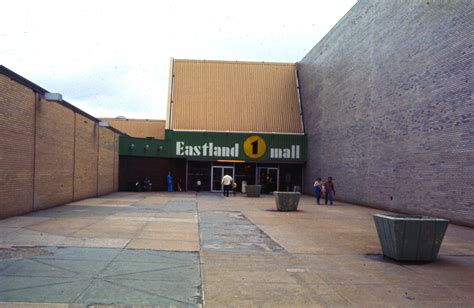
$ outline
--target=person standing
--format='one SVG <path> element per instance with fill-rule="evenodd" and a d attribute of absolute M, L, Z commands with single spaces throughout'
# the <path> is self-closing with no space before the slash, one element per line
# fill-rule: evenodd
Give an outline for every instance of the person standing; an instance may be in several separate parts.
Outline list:
<path fill-rule="evenodd" d="M 317 177 L 315 182 L 313 186 L 313 190 L 314 190 L 318 206 L 320 204 L 320 200 L 323 187 L 324 184 L 323 183 L 321 178 L 319 177 Z"/>
<path fill-rule="evenodd" d="M 335 189 L 332 177 L 328 177 L 328 179 L 326 183 L 324 183 L 325 195 L 325 204 L 327 205 L 329 200 L 330 205 L 333 205 L 333 198 L 335 195 Z"/>
<path fill-rule="evenodd" d="M 182 178 L 179 178 L 178 182 L 177 183 L 177 187 L 179 192 L 182 192 L 182 187 L 183 183 Z"/>
<path fill-rule="evenodd" d="M 201 190 L 201 181 L 198 179 L 196 182 L 196 192 L 200 192 Z"/>
<path fill-rule="evenodd" d="M 232 185 L 233 196 L 236 196 L 237 190 L 237 186 L 238 186 L 236 181 L 234 181 L 233 180 Z"/>
<path fill-rule="evenodd" d="M 225 174 L 222 179 L 221 184 L 223 185 L 224 189 L 224 196 L 229 197 L 229 192 L 231 188 L 233 180 L 233 179 L 229 174 Z"/>
<path fill-rule="evenodd" d="M 171 172 L 168 172 L 167 180 L 168 192 L 173 192 L 172 181 L 172 179 Z"/>

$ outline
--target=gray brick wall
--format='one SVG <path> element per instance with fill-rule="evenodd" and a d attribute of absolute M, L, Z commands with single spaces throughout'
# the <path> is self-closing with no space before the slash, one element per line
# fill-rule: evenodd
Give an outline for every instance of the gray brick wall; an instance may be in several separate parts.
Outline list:
<path fill-rule="evenodd" d="M 399 212 L 444 217 L 454 222 L 474 226 L 474 102 L 472 97 L 474 12 L 474 1 L 370 1 L 360 0 L 351 10 L 298 64 L 298 71 L 306 132 L 308 136 L 308 161 L 305 172 L 305 191 L 309 192 L 316 176 L 334 176 L 338 200 Z"/>

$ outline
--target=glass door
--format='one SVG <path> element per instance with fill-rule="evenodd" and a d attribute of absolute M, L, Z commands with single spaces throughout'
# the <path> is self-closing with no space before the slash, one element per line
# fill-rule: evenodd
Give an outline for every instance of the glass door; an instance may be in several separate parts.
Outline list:
<path fill-rule="evenodd" d="M 212 181 L 211 191 L 214 192 L 223 192 L 223 186 L 221 183 L 222 179 L 225 174 L 229 174 L 233 179 L 234 177 L 234 167 L 230 166 L 212 166 L 212 171 L 211 173 L 212 177 L 211 181 Z"/>
<path fill-rule="evenodd" d="M 262 185 L 262 193 L 271 193 L 274 191 L 278 191 L 279 189 L 279 168 L 275 167 L 257 167 L 257 184 Z"/>

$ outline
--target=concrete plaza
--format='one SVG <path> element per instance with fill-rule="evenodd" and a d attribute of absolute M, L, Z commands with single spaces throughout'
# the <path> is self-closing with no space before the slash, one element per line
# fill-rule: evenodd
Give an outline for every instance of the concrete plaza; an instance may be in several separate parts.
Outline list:
<path fill-rule="evenodd" d="M 449 225 L 437 262 L 425 264 L 399 263 L 383 258 L 371 215 L 383 211 L 336 202 L 334 206 L 316 205 L 314 198 L 303 196 L 298 212 L 276 212 L 273 197 L 248 198 L 243 195 L 225 198 L 219 194 L 201 193 L 116 193 L 100 198 L 95 198 L 0 221 L 0 307 L 80 307 L 89 305 L 146 306 L 197 306 L 216 307 L 285 306 L 290 307 L 347 306 L 472 307 L 474 300 L 474 229 Z"/>

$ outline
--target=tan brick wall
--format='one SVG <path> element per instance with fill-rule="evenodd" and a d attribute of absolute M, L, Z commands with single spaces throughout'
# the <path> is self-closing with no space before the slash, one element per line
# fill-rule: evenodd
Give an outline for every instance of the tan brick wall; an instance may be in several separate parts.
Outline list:
<path fill-rule="evenodd" d="M 97 195 L 97 169 L 98 160 L 97 156 L 98 142 L 98 127 L 95 122 L 79 114 L 75 114 L 75 121 L 76 125 L 75 134 L 76 139 L 75 144 L 74 193 L 74 200 L 78 200 Z"/>
<path fill-rule="evenodd" d="M 34 157 L 34 129 L 35 115 L 34 117 L 35 94 L 32 90 L 17 83 L 4 75 L 0 74 L 0 218 L 3 218 L 29 212 L 33 209 L 33 179 Z"/>
<path fill-rule="evenodd" d="M 43 209 L 70 202 L 73 200 L 73 175 L 74 153 L 74 112 L 66 108 L 55 102 L 42 100 L 37 104 L 36 121 L 36 133 L 35 176 L 34 210 Z"/>
<path fill-rule="evenodd" d="M 64 204 L 69 202 L 112 192 L 118 190 L 118 135 L 109 129 L 101 127 L 99 137 L 99 128 L 94 121 L 56 102 L 46 101 L 37 101 L 37 94 L 31 89 L 11 79 L 6 75 L 0 73 L 0 219 Z"/>
<path fill-rule="evenodd" d="M 114 188 L 114 160 L 115 146 L 114 133 L 110 130 L 100 126 L 99 131 L 99 143 L 98 176 L 98 195 L 102 195 L 113 192 Z"/>
<path fill-rule="evenodd" d="M 113 127 L 130 136 L 143 138 L 152 137 L 158 139 L 165 140 L 165 129 L 166 121 L 164 120 L 133 119 L 102 118 L 102 120 L 109 123 Z"/>

